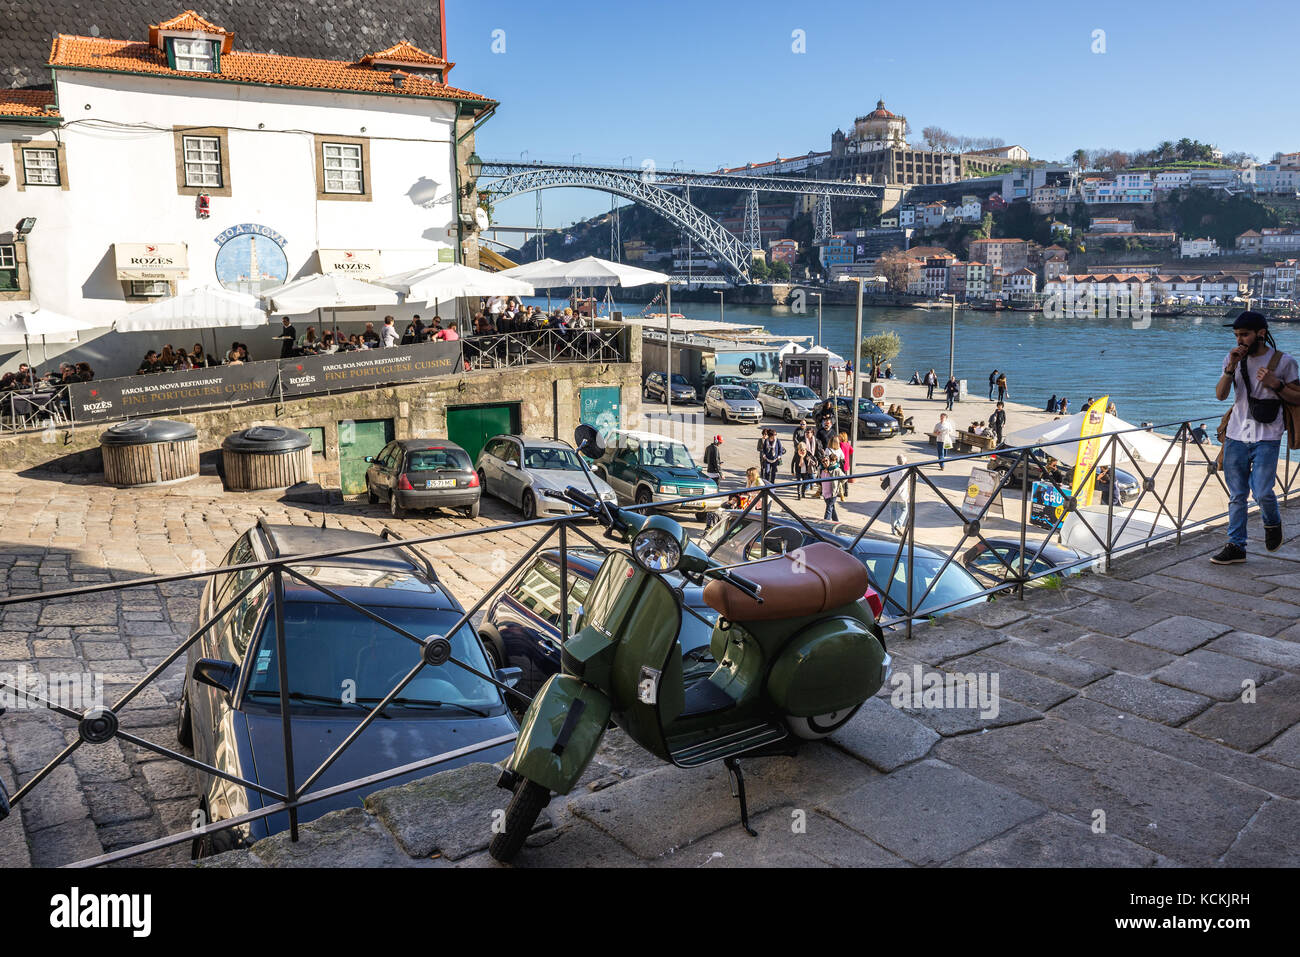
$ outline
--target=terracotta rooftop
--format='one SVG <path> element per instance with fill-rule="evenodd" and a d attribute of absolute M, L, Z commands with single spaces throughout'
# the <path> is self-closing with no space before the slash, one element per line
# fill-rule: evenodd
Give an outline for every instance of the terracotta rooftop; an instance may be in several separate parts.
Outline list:
<path fill-rule="evenodd" d="M 46 105 L 54 106 L 54 92 L 50 90 L 29 90 L 9 89 L 0 91 L 0 117 L 42 117 L 59 115 L 56 110 L 45 110 Z"/>
<path fill-rule="evenodd" d="M 419 66 L 442 67 L 449 66 L 446 61 L 416 46 L 408 41 L 404 40 L 386 49 L 368 54 L 361 58 L 360 62 L 368 64 L 376 61 L 397 61 Z"/>
<path fill-rule="evenodd" d="M 222 36 L 221 52 L 226 53 L 231 50 L 234 34 L 200 16 L 194 10 L 188 10 L 168 20 L 150 26 L 149 39 L 150 45 L 160 47 L 162 31 L 174 31 L 195 32 Z"/>
<path fill-rule="evenodd" d="M 60 34 L 53 41 L 49 62 L 50 67 L 82 69 L 143 75 L 360 93 L 469 101 L 489 106 L 496 102 L 487 97 L 440 83 L 428 77 L 414 74 L 401 74 L 402 86 L 396 86 L 391 70 L 362 63 L 257 53 L 231 52 L 221 54 L 218 73 L 205 74 L 170 69 L 165 52 L 148 43 Z"/>

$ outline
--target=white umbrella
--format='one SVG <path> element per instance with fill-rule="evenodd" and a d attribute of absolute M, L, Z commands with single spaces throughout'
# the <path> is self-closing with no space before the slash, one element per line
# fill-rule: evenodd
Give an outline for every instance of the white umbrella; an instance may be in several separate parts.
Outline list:
<path fill-rule="evenodd" d="M 219 287 L 207 286 L 147 305 L 114 322 L 113 329 L 118 332 L 169 330 L 194 330 L 212 328 L 238 327 L 250 329 L 268 324 L 267 315 L 259 306 L 256 296 L 232 291 Z"/>
<path fill-rule="evenodd" d="M 669 275 L 595 257 L 586 257 L 569 263 L 557 262 L 545 268 L 533 268 L 540 264 L 529 264 L 500 272 L 500 276 L 522 279 L 538 289 L 545 288 L 595 286 L 637 286 L 651 284 L 666 284 L 672 279 Z M 520 270 L 530 270 L 521 275 Z"/>
<path fill-rule="evenodd" d="M 408 302 L 438 302 L 444 299 L 489 296 L 530 296 L 534 294 L 533 286 L 526 282 L 508 277 L 503 273 L 490 273 L 455 263 L 439 263 L 386 277 L 377 281 L 381 285 L 403 294 Z"/>
<path fill-rule="evenodd" d="M 307 313 L 322 308 L 343 308 L 398 304 L 397 293 L 380 285 L 351 277 L 327 274 L 312 274 L 261 292 L 261 296 L 274 312 L 293 314 Z"/>
<path fill-rule="evenodd" d="M 1007 446 L 1042 446 L 1046 453 L 1064 464 L 1073 465 L 1077 457 L 1078 441 L 1083 423 L 1086 412 L 1080 412 L 1060 419 L 1039 423 L 1005 435 L 1003 440 Z M 1162 462 L 1175 462 L 1181 459 L 1181 450 L 1166 437 L 1145 431 L 1136 431 L 1117 436 L 1116 459 L 1127 462 L 1140 462 L 1146 465 L 1156 465 Z M 1102 433 L 1133 429 L 1133 425 L 1115 416 L 1104 414 Z M 1100 464 L 1108 464 L 1109 456 L 1107 451 Z M 1069 444 L 1050 445 L 1061 440 Z M 1110 440 L 1102 439 L 1102 444 Z"/>
<path fill-rule="evenodd" d="M 501 275 L 527 282 L 533 274 L 544 274 L 564 264 L 560 261 L 552 258 L 543 258 L 533 262 L 524 264 L 500 271 L 496 275 Z"/>
<path fill-rule="evenodd" d="M 98 328 L 104 325 L 74 318 L 50 310 L 37 307 L 11 313 L 0 319 L 0 344 L 23 344 L 30 364 L 30 339 L 38 337 L 42 340 L 43 356 L 46 342 L 69 343 L 78 341 L 78 332 Z"/>

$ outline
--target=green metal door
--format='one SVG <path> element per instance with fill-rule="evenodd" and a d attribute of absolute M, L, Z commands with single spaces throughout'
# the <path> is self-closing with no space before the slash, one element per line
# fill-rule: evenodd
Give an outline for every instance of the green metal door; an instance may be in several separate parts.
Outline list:
<path fill-rule="evenodd" d="M 594 427 L 601 434 L 621 427 L 621 389 L 617 386 L 584 387 L 580 392 L 580 422 Z"/>
<path fill-rule="evenodd" d="M 346 420 L 338 422 L 340 470 L 340 483 L 343 494 L 358 494 L 366 491 L 366 472 L 368 468 L 365 457 L 377 455 L 394 437 L 394 427 L 392 418 L 371 420 Z"/>
<path fill-rule="evenodd" d="M 497 434 L 515 434 L 519 432 L 520 412 L 518 403 L 496 405 L 453 407 L 447 409 L 447 438 L 465 449 L 472 461 L 476 461 L 483 446 L 488 439 Z"/>

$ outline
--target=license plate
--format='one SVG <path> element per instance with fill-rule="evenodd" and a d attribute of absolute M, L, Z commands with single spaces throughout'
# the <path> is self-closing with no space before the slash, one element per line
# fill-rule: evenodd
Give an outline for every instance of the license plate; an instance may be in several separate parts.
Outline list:
<path fill-rule="evenodd" d="M 425 487 L 428 489 L 441 488 L 448 488 L 455 487 L 455 479 L 432 479 L 426 481 Z"/>

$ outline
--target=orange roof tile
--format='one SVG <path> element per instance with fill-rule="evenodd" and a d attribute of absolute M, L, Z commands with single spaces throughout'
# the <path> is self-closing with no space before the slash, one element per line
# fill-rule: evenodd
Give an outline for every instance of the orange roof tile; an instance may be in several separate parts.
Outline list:
<path fill-rule="evenodd" d="M 448 66 L 446 61 L 416 46 L 408 41 L 404 40 L 384 50 L 371 53 L 361 58 L 359 62 L 368 64 L 377 61 L 398 61 L 415 65 L 434 66 Z"/>
<path fill-rule="evenodd" d="M 0 91 L 0 116 L 9 117 L 58 117 L 58 110 L 47 110 L 46 106 L 53 106 L 55 99 L 53 90 L 34 90 L 8 89 Z"/>
<path fill-rule="evenodd" d="M 231 51 L 234 34 L 200 16 L 194 10 L 188 10 L 168 20 L 150 26 L 149 45 L 161 48 L 161 31 L 179 31 L 204 33 L 222 36 L 221 53 L 227 53 Z"/>
<path fill-rule="evenodd" d="M 146 43 L 59 34 L 53 41 L 49 65 L 56 68 L 70 68 L 200 80 L 255 84 L 346 92 L 458 100 L 494 105 L 496 101 L 482 95 L 448 86 L 425 76 L 402 73 L 403 84 L 398 88 L 389 70 L 360 63 L 268 54 L 240 52 L 222 53 L 219 73 L 207 74 L 175 70 L 169 67 L 164 52 Z"/>

